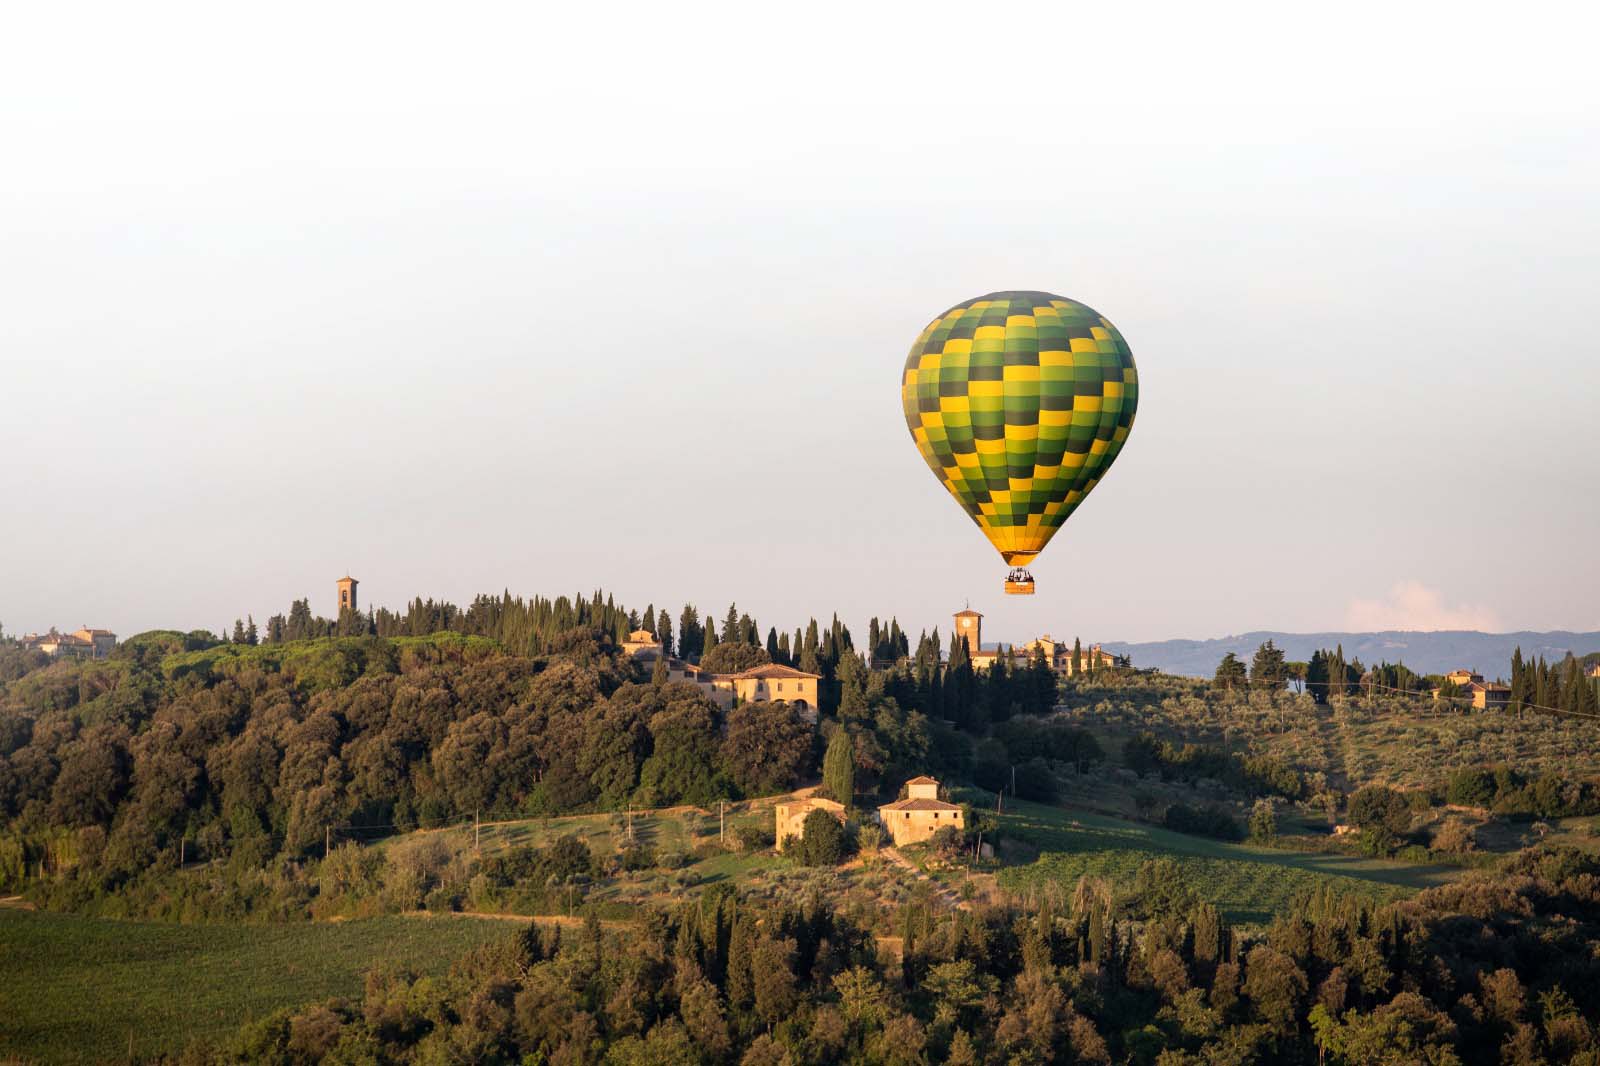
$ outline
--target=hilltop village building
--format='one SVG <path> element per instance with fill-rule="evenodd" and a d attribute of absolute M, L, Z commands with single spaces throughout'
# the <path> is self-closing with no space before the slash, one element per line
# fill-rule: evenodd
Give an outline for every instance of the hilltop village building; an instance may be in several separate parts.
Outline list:
<path fill-rule="evenodd" d="M 802 717 L 814 724 L 817 720 L 819 675 L 774 663 L 765 664 L 735 673 L 714 673 L 669 655 L 666 659 L 668 681 L 686 682 L 697 685 L 725 711 L 736 703 L 784 701 L 795 708 Z M 624 652 L 640 663 L 653 664 L 662 654 L 662 643 L 646 630 L 631 632 L 623 643 Z"/>
<path fill-rule="evenodd" d="M 939 782 L 932 777 L 920 776 L 906 782 L 907 798 L 878 807 L 878 819 L 895 846 L 918 843 L 928 840 L 941 828 L 948 826 L 964 829 L 964 811 L 960 806 L 938 799 Z"/>
<path fill-rule="evenodd" d="M 1444 681 L 1454 686 L 1460 698 L 1470 699 L 1472 708 L 1483 710 L 1504 710 L 1509 703 L 1510 687 L 1498 682 L 1486 682 L 1481 674 L 1473 670 L 1459 669 L 1445 675 Z M 1443 686 L 1432 690 L 1432 696 L 1437 700 L 1443 690 Z"/>
<path fill-rule="evenodd" d="M 622 644 L 623 653 L 645 664 L 653 664 L 656 659 L 660 657 L 662 650 L 662 642 L 649 630 L 639 629 L 630 632 Z"/>
<path fill-rule="evenodd" d="M 808 797 L 777 804 L 775 808 L 775 840 L 777 850 L 783 851 L 791 840 L 796 841 L 802 839 L 806 817 L 815 810 L 823 810 L 835 818 L 842 824 L 846 820 L 845 807 L 834 800 L 813 796 Z"/>
<path fill-rule="evenodd" d="M 84 627 L 67 634 L 58 633 L 53 627 L 45 634 L 30 633 L 23 637 L 22 644 L 27 649 L 40 651 L 52 658 L 80 658 L 105 659 L 117 644 L 116 635 L 108 630 Z"/>
<path fill-rule="evenodd" d="M 1047 634 L 1020 645 L 983 644 L 981 638 L 982 614 L 969 608 L 954 614 L 955 634 L 966 639 L 974 669 L 983 670 L 989 668 L 998 659 L 1005 657 L 1008 666 L 1014 667 L 1028 664 L 1036 650 L 1042 650 L 1046 661 L 1054 672 L 1069 678 L 1096 670 L 1130 665 L 1128 658 L 1115 656 L 1105 651 L 1098 643 L 1082 649 L 1075 669 L 1072 643 L 1057 640 Z"/>

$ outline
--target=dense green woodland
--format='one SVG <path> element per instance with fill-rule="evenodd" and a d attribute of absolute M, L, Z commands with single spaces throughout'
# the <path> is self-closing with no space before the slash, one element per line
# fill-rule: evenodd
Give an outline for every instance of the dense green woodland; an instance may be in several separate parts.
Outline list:
<path fill-rule="evenodd" d="M 1405 846 L 1419 812 L 1446 803 L 1528 819 L 1600 811 L 1600 793 L 1578 765 L 1540 774 L 1450 759 L 1418 790 L 1334 785 L 1312 759 L 1339 755 L 1321 730 L 1415 704 L 1426 682 L 1397 665 L 1367 670 L 1334 650 L 1297 665 L 1265 645 L 1250 664 L 1225 662 L 1213 684 L 1120 674 L 1062 691 L 1043 661 L 975 673 L 964 645 L 873 621 L 861 645 L 837 619 L 779 635 L 731 606 L 719 624 L 692 608 L 635 614 L 600 596 L 557 600 L 481 597 L 466 609 L 416 600 L 406 611 L 317 619 L 302 601 L 259 631 L 247 618 L 224 640 L 205 632 L 140 634 L 106 660 L 51 662 L 0 639 L 0 885 L 48 908 L 96 914 L 257 921 L 476 908 L 555 914 L 592 880 L 659 861 L 642 846 L 601 855 L 572 835 L 463 859 L 436 834 L 415 834 L 380 848 L 357 845 L 416 827 L 762 797 L 815 781 L 843 801 L 887 794 L 921 771 L 1046 802 L 1064 788 L 1174 787 L 1174 795 L 1230 796 L 1228 804 L 1167 802 L 1150 817 L 1184 833 L 1274 842 L 1280 804 L 1341 811 L 1374 855 Z M 192 1045 L 183 1061 L 290 1063 L 797 1063 L 1600 1064 L 1600 860 L 1570 847 L 1543 845 L 1484 862 L 1459 880 L 1389 905 L 1316 891 L 1263 927 L 1231 928 L 1181 863 L 1150 861 L 1130 881 L 1044 882 L 951 911 L 923 889 L 889 914 L 824 898 L 760 895 L 727 881 L 675 906 L 628 909 L 628 922 L 531 929 L 463 957 L 446 978 L 420 976 L 389 959 L 370 972 L 363 997 L 307 1005 L 247 1024 L 224 1046 Z M 820 728 L 779 702 L 720 708 L 699 689 L 623 659 L 617 645 L 635 627 L 715 671 L 783 661 L 822 675 Z M 834 864 L 872 835 L 818 814 L 787 857 L 796 863 Z M 1542 698 L 1584 699 L 1569 666 L 1516 663 L 1514 687 L 1528 710 Z M 959 862 L 994 819 L 969 814 L 968 835 L 951 828 L 927 850 L 933 863 Z M 1547 745 L 1572 740 L 1545 716 L 1525 729 Z M 1118 744 L 1120 770 L 1096 770 L 1107 757 L 1091 728 Z"/>
<path fill-rule="evenodd" d="M 447 630 L 424 636 L 357 636 L 218 643 L 208 634 L 149 633 L 127 640 L 110 660 L 41 663 L 11 645 L 0 657 L 0 817 L 0 886 L 35 890 L 62 906 L 78 906 L 168 872 L 181 861 L 226 860 L 242 869 L 262 869 L 271 857 L 319 857 L 332 841 L 358 829 L 398 830 L 472 819 L 672 805 L 786 791 L 817 773 L 824 738 L 783 703 L 746 704 L 724 713 L 695 686 L 645 676 L 616 652 L 616 634 L 648 621 L 666 638 L 665 612 L 633 616 L 597 596 L 585 601 L 481 599 L 465 612 L 440 607 L 425 616 L 482 633 Z M 781 659 L 789 647 L 821 674 L 825 730 L 849 737 L 855 782 L 865 788 L 928 770 L 1001 778 L 1015 758 L 1053 754 L 1087 765 L 1101 754 L 1081 730 L 1011 723 L 1012 714 L 1047 711 L 1056 695 L 1054 679 L 1044 667 L 978 677 L 959 646 L 950 665 L 940 665 L 938 634 L 923 637 L 913 657 L 897 625 L 871 625 L 869 644 L 895 666 L 873 672 L 838 620 L 797 631 L 794 642 L 768 639 Z M 722 639 L 688 607 L 679 630 L 704 665 L 733 670 L 772 659 L 753 622 L 730 607 Z M 993 722 L 998 738 L 973 739 Z"/>
<path fill-rule="evenodd" d="M 399 961 L 373 969 L 361 998 L 312 1004 L 246 1025 L 222 1047 L 191 1046 L 181 1062 L 337 1063 L 776 1064 L 1055 1063 L 1262 1066 L 1275 1063 L 1484 1064 L 1600 1063 L 1595 1020 L 1600 1012 L 1600 862 L 1571 850 L 1526 851 L 1501 871 L 1381 908 L 1314 894 L 1258 937 L 1242 937 L 1191 892 L 1177 866 L 1153 863 L 1128 890 L 1085 879 L 1073 894 L 939 915 L 923 904 L 903 909 L 899 957 L 879 951 L 868 931 L 817 898 L 794 906 L 753 903 L 726 889 L 609 933 L 596 922 L 562 932 L 533 928 L 465 956 L 444 979 L 418 978 Z"/>

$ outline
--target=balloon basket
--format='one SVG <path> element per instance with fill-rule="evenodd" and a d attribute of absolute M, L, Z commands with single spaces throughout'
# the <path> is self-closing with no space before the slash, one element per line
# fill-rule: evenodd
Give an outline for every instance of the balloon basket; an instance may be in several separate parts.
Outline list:
<path fill-rule="evenodd" d="M 1035 585 L 1033 577 L 1027 570 L 1018 568 L 1009 572 L 1004 585 L 1004 590 L 1007 595 L 1033 595 L 1035 591 Z"/>

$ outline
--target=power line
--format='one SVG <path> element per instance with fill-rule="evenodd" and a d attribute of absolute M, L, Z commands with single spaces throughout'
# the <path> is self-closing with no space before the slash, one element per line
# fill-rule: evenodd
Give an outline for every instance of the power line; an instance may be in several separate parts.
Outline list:
<path fill-rule="evenodd" d="M 1373 681 L 1356 682 L 1357 687 L 1363 689 L 1376 689 L 1424 702 L 1440 702 L 1459 703 L 1470 709 L 1478 709 L 1469 696 L 1431 696 L 1418 691 L 1386 685 Z M 1571 716 L 1600 720 L 1600 715 L 1522 702 L 1521 709 L 1539 711 L 1550 714 Z M 1348 691 L 1349 683 L 1340 686 L 1340 682 L 1313 682 L 1292 678 L 1287 680 L 1306 689 L 1317 687 L 1331 688 L 1338 685 Z M 1247 682 L 1242 686 L 1248 689 L 1251 683 Z"/>

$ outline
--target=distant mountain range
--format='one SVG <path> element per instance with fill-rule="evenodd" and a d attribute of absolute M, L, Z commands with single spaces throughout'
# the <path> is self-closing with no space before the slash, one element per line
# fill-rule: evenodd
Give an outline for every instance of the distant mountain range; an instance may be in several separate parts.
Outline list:
<path fill-rule="evenodd" d="M 1564 631 L 1493 634 L 1474 631 L 1412 631 L 1295 633 L 1259 631 L 1206 640 L 1174 640 L 1140 643 L 1106 642 L 1103 647 L 1114 654 L 1130 656 L 1135 667 L 1155 667 L 1172 674 L 1206 677 L 1214 676 L 1218 663 L 1230 650 L 1248 663 L 1259 645 L 1271 638 L 1290 661 L 1306 661 L 1316 649 L 1332 649 L 1341 644 L 1347 660 L 1359 659 L 1365 664 L 1401 662 L 1419 673 L 1440 673 L 1462 667 L 1474 669 L 1491 678 L 1509 676 L 1512 651 L 1520 646 L 1525 658 L 1543 656 L 1548 660 L 1561 660 L 1569 651 L 1580 657 L 1600 650 L 1600 632 L 1579 633 Z"/>

